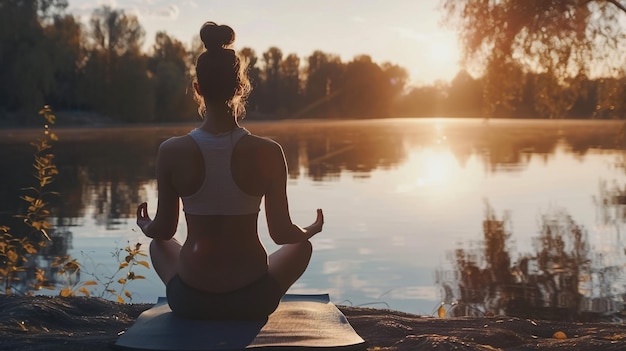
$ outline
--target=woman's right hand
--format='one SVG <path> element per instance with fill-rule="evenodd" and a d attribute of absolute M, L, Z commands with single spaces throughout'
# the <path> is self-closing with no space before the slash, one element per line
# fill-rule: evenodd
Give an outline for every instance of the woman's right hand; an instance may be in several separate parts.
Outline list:
<path fill-rule="evenodd" d="M 317 209 L 317 216 L 315 222 L 309 226 L 305 228 L 309 238 L 322 231 L 324 222 L 324 215 L 322 209 Z"/>
<path fill-rule="evenodd" d="M 152 223 L 152 219 L 149 217 L 147 208 L 147 204 L 148 203 L 144 202 L 138 206 L 137 211 L 137 224 L 145 235 L 148 236 L 147 232 L 147 228 L 150 223 Z"/>

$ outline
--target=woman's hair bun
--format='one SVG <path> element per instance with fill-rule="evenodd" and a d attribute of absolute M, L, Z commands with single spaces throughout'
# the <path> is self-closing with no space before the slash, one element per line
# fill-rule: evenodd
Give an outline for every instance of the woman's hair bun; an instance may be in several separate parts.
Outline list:
<path fill-rule="evenodd" d="M 235 38 L 235 34 L 234 30 L 230 27 L 226 25 L 218 25 L 214 22 L 207 22 L 200 28 L 200 37 L 204 45 L 207 50 L 224 48 L 229 46 L 234 43 Z"/>

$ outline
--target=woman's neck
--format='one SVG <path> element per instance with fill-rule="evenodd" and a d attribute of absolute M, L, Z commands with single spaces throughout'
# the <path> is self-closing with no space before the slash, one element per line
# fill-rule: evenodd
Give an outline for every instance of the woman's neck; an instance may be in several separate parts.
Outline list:
<path fill-rule="evenodd" d="M 207 109 L 203 122 L 200 127 L 202 129 L 215 134 L 227 132 L 231 131 L 238 126 L 238 124 L 230 113 L 230 111 L 219 111 L 219 112 L 214 109 Z"/>

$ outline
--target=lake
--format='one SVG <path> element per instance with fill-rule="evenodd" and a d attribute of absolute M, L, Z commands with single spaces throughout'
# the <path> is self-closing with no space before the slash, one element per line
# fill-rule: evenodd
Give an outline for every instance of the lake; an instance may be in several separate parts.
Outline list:
<path fill-rule="evenodd" d="M 241 124 L 255 134 L 272 138 L 283 145 L 289 169 L 288 191 L 293 222 L 305 226 L 314 221 L 316 208 L 324 208 L 326 219 L 324 231 L 313 238 L 314 253 L 308 269 L 289 292 L 298 293 L 328 293 L 336 304 L 387 308 L 431 316 L 441 304 L 455 316 L 490 313 L 551 318 L 611 314 L 622 310 L 626 288 L 625 263 L 626 183 L 624 121 L 435 119 L 320 121 L 307 120 L 276 122 L 245 121 Z M 69 253 L 83 265 L 82 280 L 111 275 L 118 265 L 113 252 L 135 242 L 149 243 L 134 226 L 136 204 L 148 200 L 150 213 L 156 211 L 155 155 L 159 144 L 168 137 L 187 133 L 194 125 L 84 129 L 54 129 L 59 138 L 54 150 L 60 173 L 55 183 L 62 200 L 54 212 L 54 222 L 63 240 L 55 245 L 57 254 Z M 0 151 L 4 170 L 1 188 L 3 219 L 9 218 L 18 205 L 19 187 L 28 186 L 32 149 L 28 144 L 41 130 L 1 130 Z M 153 302 L 166 291 L 154 271 L 139 266 L 134 270 L 147 278 L 128 285 L 133 302 Z M 268 236 L 262 209 L 259 218 L 260 235 L 269 252 L 277 249 Z M 176 237 L 184 241 L 186 229 L 182 216 Z"/>

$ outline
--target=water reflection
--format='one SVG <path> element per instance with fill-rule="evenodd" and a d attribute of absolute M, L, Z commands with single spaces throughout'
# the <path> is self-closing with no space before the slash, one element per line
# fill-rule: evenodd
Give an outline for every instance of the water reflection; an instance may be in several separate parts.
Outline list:
<path fill-rule="evenodd" d="M 46 286 L 72 286 L 81 279 L 80 272 L 71 275 L 67 274 L 63 275 L 58 274 L 61 267 L 55 264 L 58 258 L 67 255 L 72 248 L 73 233 L 62 227 L 57 227 L 56 229 L 49 232 L 50 240 L 45 243 L 45 247 L 41 248 L 35 257 L 30 256 L 24 266 L 24 271 L 15 274 L 17 279 L 11 280 L 11 287 L 13 291 L 22 294 L 34 290 L 37 285 Z M 38 279 L 37 275 L 43 273 L 43 279 Z M 3 285 L 7 282 L 0 280 Z"/>
<path fill-rule="evenodd" d="M 471 249 L 459 248 L 448 256 L 453 265 L 452 275 L 444 270 L 438 270 L 437 281 L 444 291 L 444 300 L 457 306 L 450 311 L 453 316 L 493 314 L 556 320 L 595 320 L 616 314 L 623 310 L 623 291 L 615 285 L 622 273 L 621 262 L 605 259 L 612 254 L 620 254 L 614 250 L 604 251 L 592 250 L 587 230 L 576 223 L 572 217 L 562 210 L 555 210 L 542 216 L 538 236 L 533 240 L 534 253 L 521 254 L 516 261 L 512 262 L 515 249 L 511 242 L 511 225 L 506 213 L 500 219 L 487 203 L 483 229 L 484 239 Z"/>
<path fill-rule="evenodd" d="M 302 280 L 296 288 L 304 293 L 329 292 L 338 299 L 374 303 L 380 300 L 394 307 L 420 301 L 420 308 L 410 312 L 427 313 L 442 299 L 461 302 L 452 313 L 464 314 L 485 311 L 504 313 L 534 313 L 533 317 L 562 315 L 568 318 L 585 318 L 587 312 L 610 313 L 619 309 L 623 287 L 624 239 L 619 236 L 626 221 L 623 157 L 623 143 L 619 139 L 623 121 L 498 121 L 434 119 L 430 120 L 314 121 L 262 122 L 244 124 L 251 132 L 276 139 L 283 146 L 289 167 L 290 191 L 298 193 L 291 204 L 297 218 L 319 203 L 328 206 L 330 235 L 315 239 L 316 255 L 311 267 L 315 281 Z M 60 140 L 54 150 L 60 173 L 54 186 L 62 194 L 54 213 L 59 232 L 74 232 L 75 238 L 106 236 L 131 228 L 136 204 L 155 196 L 154 161 L 158 145 L 169 136 L 184 134 L 195 126 L 185 126 L 94 129 L 69 129 L 56 131 Z M 4 130 L 0 132 L 0 158 L 8 169 L 0 173 L 0 222 L 13 227 L 11 215 L 20 211 L 19 189 L 30 184 L 31 147 L 27 144 L 38 131 Z M 498 204 L 498 211 L 537 212 L 536 198 L 568 198 L 569 194 L 579 194 L 574 210 L 545 212 L 535 228 L 506 216 L 497 217 L 492 209 L 484 217 L 478 204 L 486 197 Z M 596 179 L 602 153 L 610 154 L 613 172 L 604 179 Z M 435 282 L 432 275 L 450 243 L 461 240 L 461 247 L 449 253 L 449 267 L 439 268 Z M 71 252 L 73 235 L 64 233 L 69 242 L 51 245 L 49 257 Z M 592 181 L 595 190 L 592 197 L 582 193 Z M 480 244 L 467 240 L 480 231 L 483 238 Z M 559 187 L 559 194 L 545 194 L 564 182 L 572 187 Z M 595 227 L 584 217 L 590 212 L 597 217 Z M 593 177 L 577 178 L 576 174 L 594 171 Z M 534 245 L 525 245 L 529 233 L 534 233 Z M 436 296 L 442 286 L 444 295 Z"/>
<path fill-rule="evenodd" d="M 626 223 L 626 184 L 621 186 L 615 181 L 601 180 L 599 187 L 599 195 L 593 198 L 598 211 L 598 220 L 600 224 L 607 226 L 618 226 L 619 224 Z"/>
<path fill-rule="evenodd" d="M 525 168 L 532 154 L 544 155 L 546 163 L 559 145 L 566 144 L 570 152 L 581 156 L 591 149 L 614 149 L 619 146 L 619 122 L 537 121 L 530 123 L 515 121 L 494 121 L 490 122 L 440 119 L 431 121 L 391 120 L 376 121 L 255 123 L 245 126 L 254 133 L 273 138 L 283 145 L 291 177 L 295 179 L 303 175 L 315 181 L 333 181 L 344 171 L 356 178 L 368 178 L 372 171 L 393 169 L 404 162 L 413 150 L 436 147 L 443 143 L 462 167 L 473 154 L 479 154 L 488 172 L 518 171 Z M 159 144 L 170 136 L 184 134 L 195 126 L 147 127 L 98 129 L 91 130 L 69 129 L 56 131 L 60 141 L 55 148 L 57 164 L 61 172 L 56 185 L 63 195 L 63 205 L 58 208 L 60 218 L 80 218 L 87 206 L 95 205 L 101 222 L 114 226 L 117 219 L 131 215 L 144 185 L 154 179 L 155 155 Z M 14 213 L 19 206 L 19 189 L 28 185 L 32 150 L 28 144 L 37 131 L 18 130 L 14 131 L 0 131 L 0 159 L 14 171 L 0 173 L 1 214 Z"/>

